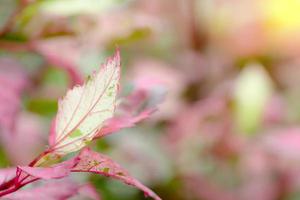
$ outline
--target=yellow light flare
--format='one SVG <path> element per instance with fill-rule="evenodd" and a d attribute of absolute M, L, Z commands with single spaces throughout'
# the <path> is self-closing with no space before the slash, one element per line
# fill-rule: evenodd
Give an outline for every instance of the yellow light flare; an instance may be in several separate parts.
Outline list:
<path fill-rule="evenodd" d="M 282 36 L 286 36 L 292 33 L 299 32 L 300 30 L 300 0 L 263 0 L 265 1 L 260 1 L 264 20 L 266 27 L 271 33 L 272 35 L 281 37 Z"/>

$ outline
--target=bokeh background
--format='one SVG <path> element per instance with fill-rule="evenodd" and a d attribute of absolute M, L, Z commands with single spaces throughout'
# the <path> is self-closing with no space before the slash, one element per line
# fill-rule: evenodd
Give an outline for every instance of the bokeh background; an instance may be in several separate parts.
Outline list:
<path fill-rule="evenodd" d="M 51 120 L 55 115 L 57 108 L 57 99 L 64 95 L 67 89 L 80 82 L 103 62 L 119 46 L 122 58 L 122 96 L 137 88 L 147 90 L 150 104 L 162 101 L 159 105 L 159 110 L 149 119 L 133 128 L 127 129 L 94 143 L 93 148 L 112 157 L 165 200 L 300 200 L 300 10 L 300 0 L 18 0 L 0 0 L 0 120 L 1 130 L 0 167 L 26 164 L 45 148 Z M 141 192 L 115 181 L 95 175 L 78 175 L 73 179 L 79 182 L 86 180 L 93 184 L 104 200 L 139 200 L 144 198 Z"/>

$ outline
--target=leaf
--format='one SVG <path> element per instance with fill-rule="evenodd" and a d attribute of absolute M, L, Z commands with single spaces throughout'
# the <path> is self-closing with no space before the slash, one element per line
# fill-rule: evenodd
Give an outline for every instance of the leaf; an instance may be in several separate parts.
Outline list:
<path fill-rule="evenodd" d="M 136 116 L 126 116 L 116 117 L 112 118 L 106 122 L 106 124 L 99 132 L 96 137 L 101 137 L 105 136 L 114 132 L 116 132 L 124 128 L 128 128 L 132 127 L 137 123 L 143 120 L 148 118 L 154 111 L 155 113 L 155 109 L 147 109 L 140 113 Z"/>
<path fill-rule="evenodd" d="M 120 165 L 116 163 L 108 157 L 93 151 L 88 148 L 84 148 L 78 156 L 72 159 L 58 164 L 51 167 L 32 167 L 26 166 L 22 167 L 18 167 L 17 175 L 18 177 L 18 184 L 24 184 L 40 179 L 47 179 L 45 180 L 63 178 L 67 176 L 72 172 L 90 172 L 99 174 L 119 180 L 129 185 L 136 187 L 144 192 L 145 196 L 149 196 L 156 200 L 162 200 L 156 194 L 137 180 L 131 177 L 126 170 L 123 169 Z"/>
<path fill-rule="evenodd" d="M 132 127 L 136 124 L 148 118 L 157 110 L 157 104 L 161 103 L 160 102 L 160 101 L 157 102 L 153 105 L 146 105 L 148 104 L 147 100 L 150 95 L 150 90 L 144 89 L 137 89 L 124 99 L 117 109 L 117 114 L 118 112 L 119 116 L 114 117 L 106 121 L 104 126 L 98 133 L 96 137 L 99 138 L 120 130 L 124 128 L 128 128 Z"/>
<path fill-rule="evenodd" d="M 76 165 L 71 171 L 74 172 L 90 172 L 99 174 L 119 180 L 127 184 L 135 187 L 143 191 L 145 195 L 145 196 L 149 196 L 156 200 L 161 200 L 161 198 L 159 197 L 152 191 L 137 180 L 131 177 L 126 170 L 125 170 L 118 164 L 106 156 L 93 151 L 88 148 L 84 148 L 81 152 L 78 157 L 79 161 Z"/>
<path fill-rule="evenodd" d="M 102 128 L 105 121 L 114 115 L 116 96 L 119 88 L 120 68 L 120 56 L 118 50 L 113 57 L 109 58 L 105 65 L 102 65 L 99 72 L 95 73 L 81 86 L 75 86 L 72 90 L 68 91 L 65 97 L 59 101 L 58 112 L 55 122 L 55 131 L 52 131 L 49 139 L 52 150 L 59 155 L 64 155 L 78 150 L 85 146 L 88 142 L 92 140 L 99 130 Z"/>
<path fill-rule="evenodd" d="M 23 166 L 19 166 L 18 169 L 19 173 L 22 172 L 24 172 L 29 175 L 35 178 L 42 179 L 56 179 L 65 177 L 69 175 L 70 171 L 71 168 L 76 165 L 79 160 L 76 158 L 57 164 L 52 167 L 35 167 Z"/>

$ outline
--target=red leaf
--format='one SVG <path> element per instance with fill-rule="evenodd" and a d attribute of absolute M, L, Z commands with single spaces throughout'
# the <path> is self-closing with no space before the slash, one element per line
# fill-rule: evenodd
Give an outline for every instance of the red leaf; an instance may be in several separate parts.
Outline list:
<path fill-rule="evenodd" d="M 156 200 L 160 200 L 162 199 L 158 196 L 152 191 L 137 180 L 131 177 L 126 170 L 123 169 L 120 165 L 116 163 L 108 157 L 93 151 L 88 148 L 84 148 L 81 152 L 79 156 L 78 156 L 80 160 L 76 166 L 72 169 L 72 172 L 90 172 L 99 174 L 116 179 L 117 179 L 127 184 L 135 187 L 143 191 L 145 195 L 145 196 L 149 196 Z"/>
<path fill-rule="evenodd" d="M 139 89 L 135 91 L 130 95 L 124 99 L 122 103 L 118 106 L 117 111 L 118 113 L 122 113 L 118 116 L 114 117 L 106 121 L 105 125 L 104 126 L 98 133 L 95 137 L 94 139 L 99 138 L 118 131 L 124 128 L 129 128 L 134 126 L 138 123 L 150 117 L 157 109 L 157 105 L 151 105 L 151 107 L 142 108 L 150 95 L 150 91 L 145 89 Z"/>
<path fill-rule="evenodd" d="M 100 131 L 97 135 L 96 138 L 102 137 L 112 133 L 115 132 L 116 132 L 124 128 L 128 128 L 132 127 L 137 123 L 143 120 L 148 118 L 155 110 L 156 109 L 147 109 L 140 113 L 136 116 L 126 116 L 116 117 L 112 118 L 106 122 L 106 124 Z"/>

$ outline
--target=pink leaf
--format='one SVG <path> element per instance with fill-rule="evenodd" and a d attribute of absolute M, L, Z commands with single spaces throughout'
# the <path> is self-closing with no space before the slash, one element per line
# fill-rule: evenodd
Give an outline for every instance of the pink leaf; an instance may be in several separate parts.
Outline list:
<path fill-rule="evenodd" d="M 179 70 L 175 67 L 170 66 L 166 63 L 155 60 L 148 59 L 144 58 L 140 59 L 138 58 L 133 62 L 131 70 L 126 74 L 130 81 L 132 81 L 138 90 L 151 91 L 152 95 L 156 98 L 161 95 L 162 92 L 167 92 L 168 94 L 162 103 L 159 107 L 160 112 L 154 117 L 151 119 L 163 119 L 172 118 L 175 114 L 179 112 L 184 103 L 181 96 L 188 83 L 187 77 L 186 74 Z M 192 71 L 192 75 L 196 76 L 199 80 L 199 71 L 195 72 L 195 66 Z M 192 59 L 187 60 L 193 65 L 190 61 L 195 60 L 193 55 Z M 197 67 L 199 67 L 199 59 L 195 59 L 197 60 Z"/>
<path fill-rule="evenodd" d="M 99 174 L 119 180 L 129 185 L 136 187 L 144 192 L 145 196 L 149 196 L 156 200 L 162 200 L 156 194 L 137 180 L 131 177 L 126 170 L 109 158 L 103 155 L 92 151 L 88 148 L 84 148 L 78 156 L 72 159 L 56 165 L 52 167 L 45 168 L 39 167 L 27 167 L 29 166 L 22 167 L 18 167 L 18 177 L 21 177 L 21 173 L 23 172 L 31 176 L 31 180 L 40 179 L 57 179 L 62 178 L 68 176 L 70 172 L 90 172 Z M 27 175 L 23 174 L 22 179 Z M 23 182 L 19 180 L 19 183 L 22 184 Z"/>
<path fill-rule="evenodd" d="M 128 128 L 132 127 L 138 123 L 150 117 L 157 109 L 157 105 L 155 104 L 149 107 L 143 108 L 144 105 L 150 95 L 150 91 L 145 89 L 138 89 L 124 99 L 117 109 L 119 116 L 117 116 L 106 121 L 105 125 L 104 126 L 98 133 L 95 138 L 99 138 L 118 131 L 124 128 Z"/>
<path fill-rule="evenodd" d="M 93 151 L 88 148 L 84 148 L 86 149 L 82 150 L 79 156 L 80 161 L 78 163 L 72 170 L 72 172 L 90 172 L 99 174 L 116 179 L 117 179 L 127 184 L 135 187 L 143 191 L 145 195 L 145 196 L 149 196 L 156 200 L 161 200 L 161 198 L 159 197 L 152 191 L 137 180 L 131 177 L 126 170 L 123 169 L 120 165 L 116 163 L 108 157 Z"/>
<path fill-rule="evenodd" d="M 132 113 L 136 111 L 142 104 L 146 102 L 150 95 L 149 96 L 150 91 L 145 89 L 137 89 L 130 94 L 130 95 L 123 99 L 121 104 L 120 104 L 118 109 L 122 110 L 121 111 L 121 112 L 128 113 Z"/>
<path fill-rule="evenodd" d="M 114 132 L 116 132 L 124 128 L 128 128 L 132 127 L 137 123 L 143 120 L 148 118 L 155 110 L 153 109 L 147 109 L 140 113 L 136 116 L 124 116 L 112 118 L 106 122 L 106 124 L 100 131 L 96 137 L 96 138 L 105 136 Z"/>
<path fill-rule="evenodd" d="M 22 166 L 24 167 L 19 166 L 18 169 L 36 178 L 47 179 L 55 179 L 62 178 L 68 176 L 72 167 L 75 166 L 78 161 L 78 159 L 76 158 L 58 164 L 51 167 L 43 168 L 45 167 L 36 167 Z"/>

